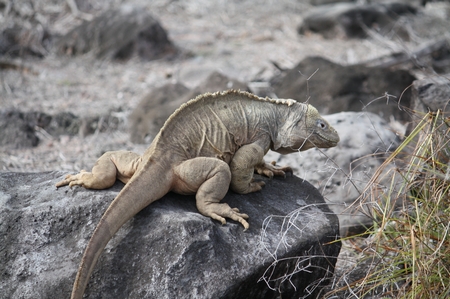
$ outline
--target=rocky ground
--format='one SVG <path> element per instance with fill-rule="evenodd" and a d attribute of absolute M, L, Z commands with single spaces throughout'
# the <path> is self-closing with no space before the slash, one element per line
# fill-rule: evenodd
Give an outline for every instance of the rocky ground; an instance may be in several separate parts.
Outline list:
<path fill-rule="evenodd" d="M 39 49 L 47 55 L 42 59 L 30 56 L 9 59 L 7 55 L 2 56 L 8 61 L 13 61 L 16 68 L 1 69 L 0 106 L 2 110 L 17 109 L 24 112 L 41 111 L 50 114 L 69 112 L 79 117 L 97 117 L 100 123 L 106 117 L 112 116 L 119 125 L 103 130 L 94 130 L 94 134 L 73 136 L 67 135 L 53 136 L 44 130 L 37 130 L 40 141 L 37 147 L 16 149 L 4 145 L 0 152 L 0 171 L 35 171 L 56 170 L 75 171 L 89 167 L 101 153 L 107 150 L 124 149 L 143 152 L 147 146 L 130 143 L 127 130 L 127 116 L 138 103 L 143 96 L 155 88 L 169 82 L 180 82 L 189 87 L 197 86 L 211 71 L 217 70 L 231 77 L 245 82 L 266 81 L 279 72 L 279 68 L 291 68 L 306 56 L 317 55 L 345 65 L 373 59 L 398 50 L 411 51 L 421 44 L 436 38 L 436 34 L 415 37 L 409 41 L 383 38 L 355 39 L 327 39 L 315 34 L 299 35 L 297 29 L 305 15 L 313 6 L 306 1 L 208 1 L 198 0 L 180 2 L 163 0 L 153 1 L 94 1 L 76 1 L 78 10 L 70 8 L 74 1 L 38 1 L 32 6 L 29 1 L 3 1 L 3 19 L 5 26 L 14 18 L 37 19 L 54 36 L 63 35 L 84 20 L 89 20 L 107 9 L 126 4 L 140 5 L 156 17 L 167 31 L 170 39 L 185 53 L 175 58 L 145 61 L 135 56 L 126 61 L 113 61 L 109 59 L 96 59 L 89 54 L 75 57 L 57 55 L 51 50 Z"/>

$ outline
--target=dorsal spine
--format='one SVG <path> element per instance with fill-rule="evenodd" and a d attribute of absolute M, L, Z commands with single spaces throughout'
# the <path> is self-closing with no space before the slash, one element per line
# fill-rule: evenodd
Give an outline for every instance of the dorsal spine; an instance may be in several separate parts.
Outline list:
<path fill-rule="evenodd" d="M 208 93 L 202 94 L 187 103 L 187 104 L 190 102 L 194 102 L 200 100 L 200 99 L 209 97 L 216 98 L 223 96 L 232 95 L 237 95 L 246 96 L 248 99 L 279 104 L 288 105 L 286 106 L 291 106 L 297 102 L 296 100 L 290 99 L 277 99 L 266 97 L 265 98 L 259 97 L 253 94 L 246 91 L 235 90 L 231 89 L 232 90 L 220 91 L 213 93 Z"/>

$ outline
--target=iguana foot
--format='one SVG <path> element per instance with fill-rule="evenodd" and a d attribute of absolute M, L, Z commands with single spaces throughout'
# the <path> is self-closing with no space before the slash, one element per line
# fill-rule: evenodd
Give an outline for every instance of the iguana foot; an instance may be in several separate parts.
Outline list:
<path fill-rule="evenodd" d="M 85 170 L 81 170 L 79 174 L 73 175 L 69 174 L 65 176 L 65 179 L 55 184 L 57 188 L 67 185 L 68 185 L 71 187 L 75 185 L 81 185 L 82 177 L 83 174 L 88 172 Z"/>
<path fill-rule="evenodd" d="M 288 166 L 277 166 L 275 161 L 273 161 L 269 164 L 270 163 L 262 163 L 256 166 L 255 165 L 255 170 L 258 174 L 267 176 L 267 177 L 271 178 L 275 175 L 277 176 L 281 176 L 285 177 L 287 172 L 292 174 L 293 172 L 292 168 Z"/>
<path fill-rule="evenodd" d="M 253 178 L 252 181 L 249 185 L 248 192 L 246 193 L 256 192 L 262 190 L 262 189 L 265 185 L 265 182 L 263 181 L 255 181 Z"/>
<path fill-rule="evenodd" d="M 70 187 L 77 186 L 81 186 L 90 189 L 105 189 L 111 187 L 114 183 L 116 179 L 115 173 L 111 174 L 112 173 L 100 174 L 94 174 L 85 170 L 81 170 L 80 173 L 73 175 L 70 174 L 65 177 L 65 179 L 57 183 L 56 184 L 56 188 L 61 187 L 67 185 Z"/>
<path fill-rule="evenodd" d="M 201 206 L 197 205 L 198 208 L 201 214 L 205 216 L 211 217 L 212 219 L 220 221 L 223 225 L 226 224 L 226 218 L 229 218 L 240 223 L 244 226 L 244 231 L 248 229 L 249 225 L 246 219 L 250 218 L 247 214 L 239 212 L 239 209 L 235 208 L 231 208 L 228 204 L 224 203 L 206 202 L 201 205 Z"/>

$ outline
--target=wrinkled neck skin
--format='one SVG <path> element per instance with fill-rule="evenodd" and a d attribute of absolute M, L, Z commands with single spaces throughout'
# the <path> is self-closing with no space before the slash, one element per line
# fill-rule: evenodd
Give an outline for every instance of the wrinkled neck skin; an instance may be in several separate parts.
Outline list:
<path fill-rule="evenodd" d="M 276 132 L 272 132 L 273 140 L 272 138 L 271 150 L 282 154 L 287 154 L 306 150 L 315 147 L 308 139 L 312 132 L 308 132 L 308 127 L 306 117 L 306 112 L 308 108 L 308 104 L 296 103 L 290 107 L 283 105 L 278 108 L 276 117 L 277 125 L 275 126 Z"/>

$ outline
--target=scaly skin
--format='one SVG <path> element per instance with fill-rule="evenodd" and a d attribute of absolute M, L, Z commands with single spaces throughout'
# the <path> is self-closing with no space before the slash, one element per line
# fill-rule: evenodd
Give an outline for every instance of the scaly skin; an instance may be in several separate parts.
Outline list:
<path fill-rule="evenodd" d="M 201 95 L 183 105 L 170 117 L 143 156 L 124 151 L 104 153 L 90 172 L 83 171 L 75 175 L 68 175 L 63 181 L 56 183 L 57 187 L 78 185 L 93 189 L 103 189 L 112 186 L 117 178 L 126 184 L 101 218 L 85 250 L 72 291 L 71 299 L 81 299 L 91 274 L 99 256 L 109 241 L 122 225 L 144 208 L 170 191 L 182 194 L 195 194 L 197 207 L 200 213 L 226 224 L 226 217 L 240 223 L 248 229 L 247 215 L 225 203 L 219 203 L 230 188 L 237 193 L 244 194 L 261 190 L 265 183 L 252 180 L 254 172 L 270 177 L 292 171 L 290 167 L 282 167 L 265 163 L 263 158 L 269 149 L 284 154 L 306 150 L 313 147 L 326 148 L 336 146 L 339 141 L 338 133 L 322 118 L 314 107 L 291 100 L 260 98 L 248 92 L 230 91 Z"/>

